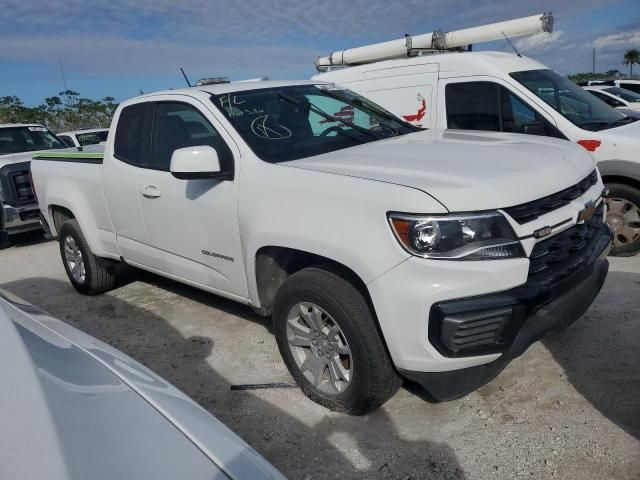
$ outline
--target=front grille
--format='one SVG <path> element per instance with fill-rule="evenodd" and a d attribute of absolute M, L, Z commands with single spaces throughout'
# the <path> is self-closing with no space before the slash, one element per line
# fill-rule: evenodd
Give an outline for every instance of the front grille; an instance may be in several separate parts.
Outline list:
<path fill-rule="evenodd" d="M 534 220 L 540 216 L 568 204 L 573 200 L 581 196 L 592 186 L 596 184 L 598 179 L 596 168 L 589 175 L 575 185 L 556 193 L 540 199 L 504 209 L 504 211 L 520 224 L 524 224 Z"/>
<path fill-rule="evenodd" d="M 568 277 L 581 268 L 585 260 L 589 258 L 606 226 L 603 222 L 604 208 L 604 202 L 600 203 L 595 213 L 589 221 L 574 226 L 546 240 L 540 242 L 535 245 L 530 256 L 529 281 L 545 286 L 554 284 Z"/>

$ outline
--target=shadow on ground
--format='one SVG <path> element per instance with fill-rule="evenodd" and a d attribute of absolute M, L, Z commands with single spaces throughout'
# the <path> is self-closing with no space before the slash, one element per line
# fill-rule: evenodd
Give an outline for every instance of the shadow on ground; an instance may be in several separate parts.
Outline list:
<path fill-rule="evenodd" d="M 584 397 L 607 418 L 635 437 L 640 439 L 640 274 L 610 271 L 604 287 L 598 298 L 587 314 L 565 331 L 544 341 L 545 346 L 550 350 L 556 360 L 563 368 L 569 380 L 580 394 Z"/>
<path fill-rule="evenodd" d="M 9 236 L 7 243 L 2 248 L 9 248 L 13 247 L 18 248 L 26 247 L 39 244 L 44 243 L 51 241 L 51 237 L 45 235 L 44 231 L 40 230 L 20 233 Z"/>
<path fill-rule="evenodd" d="M 121 350 L 168 380 L 224 422 L 290 478 L 380 478 L 461 479 L 466 478 L 451 448 L 442 443 L 402 440 L 387 412 L 380 410 L 366 417 L 353 417 L 326 412 L 320 421 L 310 426 L 287 413 L 287 405 L 277 407 L 247 391 L 231 391 L 229 384 L 207 360 L 216 346 L 210 338 L 195 336 L 186 339 L 164 319 L 149 311 L 108 294 L 92 297 L 80 297 L 67 282 L 46 278 L 31 278 L 2 284 L 0 288 L 43 309 L 52 315 Z M 247 307 L 153 276 L 141 274 L 140 279 L 214 308 L 264 325 L 265 321 Z M 331 440 L 341 439 L 340 445 L 352 445 L 352 450 L 337 447 Z M 358 458 L 359 469 L 354 466 L 354 457 Z M 310 404 L 308 408 L 320 408 Z"/>

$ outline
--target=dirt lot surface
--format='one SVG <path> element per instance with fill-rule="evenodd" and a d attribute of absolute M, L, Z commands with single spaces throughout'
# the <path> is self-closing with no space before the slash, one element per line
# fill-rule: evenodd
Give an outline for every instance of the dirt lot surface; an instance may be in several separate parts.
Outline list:
<path fill-rule="evenodd" d="M 66 279 L 55 242 L 41 242 L 39 235 L 21 236 L 11 248 L 0 251 L 0 288 L 35 305 L 123 351 L 174 384 L 223 421 L 291 479 L 357 478 L 450 479 L 543 478 L 580 479 L 640 479 L 640 258 L 614 259 L 605 287 L 589 312 L 566 331 L 533 346 L 488 385 L 461 400 L 444 403 L 430 403 L 416 387 L 404 387 L 381 410 L 361 418 L 332 413 L 306 399 L 297 388 L 239 391 L 230 390 L 231 385 L 291 381 L 278 352 L 267 321 L 243 306 L 143 272 L 129 272 L 114 291 L 93 298 L 77 294 Z"/>

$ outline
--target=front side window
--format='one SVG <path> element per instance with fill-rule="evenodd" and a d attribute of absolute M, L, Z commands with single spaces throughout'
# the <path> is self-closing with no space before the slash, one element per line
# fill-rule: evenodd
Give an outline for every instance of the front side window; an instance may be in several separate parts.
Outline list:
<path fill-rule="evenodd" d="M 25 126 L 23 127 L 16 127 L 0 128 L 0 155 L 52 149 L 68 148 L 62 141 L 46 128 L 41 126 Z"/>
<path fill-rule="evenodd" d="M 114 153 L 115 157 L 124 162 L 139 166 L 149 166 L 149 152 L 151 125 L 153 114 L 154 103 L 150 102 L 145 102 L 128 106 L 122 109 L 117 125 L 114 146 Z"/>
<path fill-rule="evenodd" d="M 446 85 L 445 96 L 448 128 L 455 129 L 494 131 L 552 136 L 559 136 L 557 129 L 536 111 L 505 87 L 495 82 L 473 82 L 451 83 Z"/>
<path fill-rule="evenodd" d="M 625 106 L 626 105 L 622 102 L 610 96 L 596 90 L 588 90 L 588 92 L 603 101 L 609 105 L 614 108 L 621 107 Z"/>
<path fill-rule="evenodd" d="M 193 106 L 182 103 L 163 102 L 158 104 L 155 113 L 152 147 L 152 156 L 151 167 L 169 171 L 172 154 L 176 150 L 182 148 L 208 145 L 216 149 L 222 170 L 227 171 L 232 168 L 233 160 L 231 151 L 225 142 L 216 130 L 202 114 Z"/>
<path fill-rule="evenodd" d="M 404 122 L 372 102 L 348 90 L 330 85 L 312 85 L 306 84 L 235 92 L 212 96 L 212 101 L 225 116 L 256 155 L 267 162 L 275 163 L 308 157 L 414 132 L 420 129 Z"/>
<path fill-rule="evenodd" d="M 550 70 L 515 71 L 509 75 L 557 111 L 572 123 L 584 129 L 594 131 L 615 127 L 633 120 L 625 116 L 566 78 Z"/>

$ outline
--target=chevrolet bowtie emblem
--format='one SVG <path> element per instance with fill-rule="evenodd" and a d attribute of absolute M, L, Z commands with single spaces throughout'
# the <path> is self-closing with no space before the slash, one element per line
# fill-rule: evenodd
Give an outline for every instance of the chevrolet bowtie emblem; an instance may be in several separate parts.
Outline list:
<path fill-rule="evenodd" d="M 585 204 L 585 208 L 579 212 L 577 222 L 580 223 L 588 221 L 592 218 L 596 211 L 596 206 L 595 201 L 590 201 Z"/>

